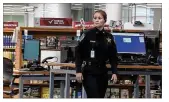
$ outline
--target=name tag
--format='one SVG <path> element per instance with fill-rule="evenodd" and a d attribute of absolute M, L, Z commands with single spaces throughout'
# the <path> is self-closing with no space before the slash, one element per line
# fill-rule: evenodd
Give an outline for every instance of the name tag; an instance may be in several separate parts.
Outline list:
<path fill-rule="evenodd" d="M 95 58 L 95 51 L 93 50 L 91 50 L 91 58 Z"/>
<path fill-rule="evenodd" d="M 97 41 L 90 40 L 91 43 L 95 43 Z"/>

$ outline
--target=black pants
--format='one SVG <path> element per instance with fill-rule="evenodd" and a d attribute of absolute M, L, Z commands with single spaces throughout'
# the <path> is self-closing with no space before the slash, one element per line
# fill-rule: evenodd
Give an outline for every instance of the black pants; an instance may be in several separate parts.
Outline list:
<path fill-rule="evenodd" d="M 83 75 L 83 79 L 84 77 L 83 84 L 83 85 L 87 95 L 87 98 L 104 98 L 108 84 L 108 74 L 98 75 L 84 74 Z"/>

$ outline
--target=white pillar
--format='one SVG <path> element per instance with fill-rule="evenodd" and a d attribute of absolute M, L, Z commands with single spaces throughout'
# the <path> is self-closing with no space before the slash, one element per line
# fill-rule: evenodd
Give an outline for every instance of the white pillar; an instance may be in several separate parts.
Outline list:
<path fill-rule="evenodd" d="M 154 13 L 153 20 L 153 26 L 154 30 L 162 30 L 162 22 L 159 20 L 162 20 L 162 9 L 160 8 L 153 8 Z"/>
<path fill-rule="evenodd" d="M 71 4 L 69 3 L 65 3 L 53 4 L 48 3 L 44 4 L 29 4 L 38 8 L 35 8 L 34 14 L 30 13 L 28 19 L 29 17 L 29 22 L 28 26 L 29 26 L 33 27 L 34 25 L 34 17 L 39 17 L 54 18 L 72 18 L 71 13 Z"/>
<path fill-rule="evenodd" d="M 49 17 L 60 18 L 70 18 L 71 16 L 71 4 L 69 3 L 61 3 L 57 4 L 45 4 L 45 9 L 46 13 L 45 11 L 45 17 Z"/>
<path fill-rule="evenodd" d="M 106 4 L 106 10 L 107 16 L 107 20 L 106 24 L 109 24 L 110 20 L 119 21 L 117 20 L 122 20 L 122 3 L 110 3 Z"/>
<path fill-rule="evenodd" d="M 34 17 L 44 17 L 44 11 L 43 13 L 44 8 L 44 4 L 29 4 L 29 6 L 33 6 L 36 7 L 33 13 L 29 13 L 28 16 L 28 26 L 30 27 L 34 27 Z"/>

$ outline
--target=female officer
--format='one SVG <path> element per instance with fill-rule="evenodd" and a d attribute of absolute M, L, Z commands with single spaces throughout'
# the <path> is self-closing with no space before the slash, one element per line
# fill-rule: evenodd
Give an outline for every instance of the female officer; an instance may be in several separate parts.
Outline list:
<path fill-rule="evenodd" d="M 76 78 L 78 82 L 82 83 L 86 92 L 88 98 L 104 98 L 105 94 L 108 84 L 108 75 L 106 65 L 106 61 L 110 60 L 109 61 L 111 65 L 112 74 L 111 81 L 112 79 L 114 83 L 115 82 L 117 81 L 117 53 L 116 46 L 113 39 L 113 36 L 109 33 L 104 30 L 104 23 L 105 25 L 107 19 L 107 15 L 104 11 L 100 10 L 99 10 L 94 13 L 93 18 L 94 25 L 95 27 L 83 33 L 80 39 L 80 41 L 77 47 L 76 48 L 76 53 L 75 51 L 76 57 L 75 63 L 76 67 Z M 82 64 L 85 64 L 84 68 L 83 66 L 82 68 Z"/>

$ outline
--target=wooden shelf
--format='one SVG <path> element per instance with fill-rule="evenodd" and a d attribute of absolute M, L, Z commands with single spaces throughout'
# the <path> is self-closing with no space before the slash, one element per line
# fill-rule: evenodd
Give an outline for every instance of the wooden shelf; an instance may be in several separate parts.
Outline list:
<path fill-rule="evenodd" d="M 15 75 L 20 74 L 36 74 L 34 75 L 38 74 L 42 74 L 49 75 L 50 72 L 48 71 L 24 71 L 14 70 L 14 73 Z"/>
<path fill-rule="evenodd" d="M 25 84 L 23 85 L 30 86 L 49 86 L 49 84 L 47 83 L 28 83 L 30 84 Z"/>
<path fill-rule="evenodd" d="M 72 33 L 76 33 L 77 30 L 82 30 L 79 28 L 49 28 L 45 27 L 47 28 L 41 27 L 22 27 L 20 28 L 23 32 L 25 28 L 26 30 L 30 31 L 39 32 L 43 31 L 48 32 L 63 32 Z M 113 29 L 113 32 L 136 32 L 134 33 L 139 32 L 143 32 L 152 31 L 154 30 L 131 30 L 127 29 L 123 30 L 117 29 Z M 106 30 L 110 32 L 110 29 L 104 29 Z"/>
<path fill-rule="evenodd" d="M 21 31 L 28 30 L 28 31 L 39 32 L 59 32 L 72 33 L 76 33 L 76 30 L 80 30 L 81 29 L 69 28 L 49 28 L 35 27 L 21 27 L 21 29 L 20 27 Z"/>
<path fill-rule="evenodd" d="M 3 50 L 15 50 L 15 48 L 3 48 Z"/>
<path fill-rule="evenodd" d="M 160 69 L 161 71 L 162 67 L 163 66 L 159 66 L 147 65 L 119 65 L 116 67 L 121 68 L 126 69 L 124 68 L 129 69 L 133 69 L 131 68 L 136 69 Z M 43 65 L 56 66 L 68 66 L 74 68 L 75 68 L 75 64 L 73 63 L 62 63 L 50 62 L 52 63 L 41 64 Z M 109 68 L 110 68 L 110 64 L 105 65 Z"/>
<path fill-rule="evenodd" d="M 46 48 L 42 48 L 39 50 L 45 50 L 56 51 L 60 51 L 62 50 L 56 49 Z"/>
<path fill-rule="evenodd" d="M 14 29 L 12 28 L 3 28 L 3 32 L 6 33 L 12 33 L 13 34 Z"/>
<path fill-rule="evenodd" d="M 108 86 L 121 87 L 133 87 L 135 85 L 131 84 L 108 84 Z M 144 87 L 146 85 L 144 84 L 139 84 L 139 86 Z"/>

